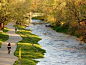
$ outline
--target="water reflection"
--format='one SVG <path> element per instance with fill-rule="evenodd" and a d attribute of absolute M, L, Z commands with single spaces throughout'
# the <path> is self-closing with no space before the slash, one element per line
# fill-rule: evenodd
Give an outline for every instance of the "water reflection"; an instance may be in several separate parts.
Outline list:
<path fill-rule="evenodd" d="M 32 19 L 32 22 L 40 22 L 40 20 Z"/>

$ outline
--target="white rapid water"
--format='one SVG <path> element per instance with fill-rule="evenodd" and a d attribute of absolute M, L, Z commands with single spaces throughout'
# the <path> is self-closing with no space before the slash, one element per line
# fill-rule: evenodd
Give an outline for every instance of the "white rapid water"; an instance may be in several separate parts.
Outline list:
<path fill-rule="evenodd" d="M 27 26 L 26 29 L 28 29 L 32 30 L 32 33 L 37 35 L 43 39 L 38 42 L 38 43 L 43 47 L 41 48 L 46 50 L 46 53 L 44 55 L 45 58 L 37 59 L 35 60 L 41 61 L 36 64 L 38 65 L 86 65 L 86 46 L 85 42 L 84 45 L 79 45 L 79 42 L 76 41 L 76 37 L 74 36 L 69 35 L 61 33 L 56 32 L 50 28 L 49 27 L 45 27 L 45 25 L 43 24 L 38 24 L 36 25 L 30 24 L 28 28 Z"/>

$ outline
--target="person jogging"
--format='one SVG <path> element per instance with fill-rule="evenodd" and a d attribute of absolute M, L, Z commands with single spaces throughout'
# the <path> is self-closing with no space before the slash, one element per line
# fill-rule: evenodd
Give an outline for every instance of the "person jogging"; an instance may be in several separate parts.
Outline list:
<path fill-rule="evenodd" d="M 17 32 L 17 27 L 15 27 L 15 32 Z"/>
<path fill-rule="evenodd" d="M 11 44 L 9 43 L 7 47 L 8 49 L 8 54 L 10 54 L 11 48 Z"/>

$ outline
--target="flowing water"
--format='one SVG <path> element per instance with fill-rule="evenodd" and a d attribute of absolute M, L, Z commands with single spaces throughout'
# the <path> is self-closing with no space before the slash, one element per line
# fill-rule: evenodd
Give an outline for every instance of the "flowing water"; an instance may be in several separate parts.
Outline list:
<path fill-rule="evenodd" d="M 69 35 L 62 33 L 57 32 L 53 30 L 53 29 L 49 27 L 45 27 L 45 24 L 35 24 L 37 25 L 30 24 L 28 28 L 27 26 L 26 29 L 28 29 L 32 30 L 32 33 L 37 35 L 43 39 L 38 42 L 38 43 L 43 47 L 41 48 L 46 50 L 46 53 L 44 55 L 45 58 L 37 59 L 35 60 L 41 61 L 36 64 L 38 65 L 86 65 L 86 44 L 84 43 L 83 45 L 79 45 L 79 42 L 75 40 L 78 39 L 74 36 Z"/>

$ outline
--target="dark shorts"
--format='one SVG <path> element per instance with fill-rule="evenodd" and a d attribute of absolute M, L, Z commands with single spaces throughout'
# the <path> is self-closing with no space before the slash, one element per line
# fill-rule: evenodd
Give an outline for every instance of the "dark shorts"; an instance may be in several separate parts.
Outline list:
<path fill-rule="evenodd" d="M 10 47 L 8 47 L 8 50 L 12 48 Z"/>

